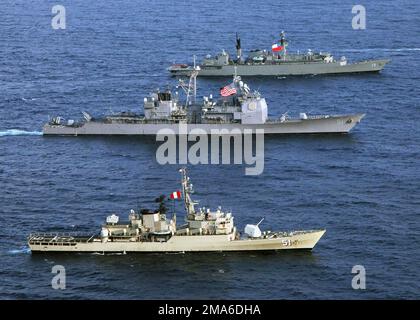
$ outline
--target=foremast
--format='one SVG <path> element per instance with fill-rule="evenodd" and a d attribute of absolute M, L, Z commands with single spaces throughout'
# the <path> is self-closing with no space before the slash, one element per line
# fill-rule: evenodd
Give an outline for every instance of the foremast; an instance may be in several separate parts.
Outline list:
<path fill-rule="evenodd" d="M 187 172 L 186 168 L 182 168 L 178 171 L 181 172 L 182 179 L 181 180 L 182 190 L 185 208 L 188 217 L 195 214 L 196 213 L 194 205 L 197 204 L 191 198 L 191 193 L 193 193 L 193 186 L 190 182 L 190 178 L 187 176 Z"/>
<path fill-rule="evenodd" d="M 185 107 L 183 108 L 187 109 L 190 104 L 196 103 L 197 86 L 196 79 L 198 74 L 200 70 L 200 68 L 196 63 L 196 58 L 194 54 L 193 59 L 193 67 L 189 80 L 188 85 L 181 79 L 179 79 L 179 84 L 184 91 L 186 95 Z"/>
<path fill-rule="evenodd" d="M 283 60 L 286 60 L 287 51 L 287 47 L 288 43 L 286 39 L 285 32 L 286 31 L 282 31 L 280 34 L 280 44 L 282 48 L 283 58 Z"/>
<path fill-rule="evenodd" d="M 236 33 L 236 45 L 237 55 L 237 59 L 238 63 L 240 63 L 242 58 L 242 56 L 241 41 L 238 35 L 238 33 Z"/>

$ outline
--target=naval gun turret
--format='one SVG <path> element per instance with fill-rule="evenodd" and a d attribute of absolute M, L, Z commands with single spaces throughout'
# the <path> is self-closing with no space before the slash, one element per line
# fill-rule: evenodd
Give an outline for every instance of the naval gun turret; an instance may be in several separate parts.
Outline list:
<path fill-rule="evenodd" d="M 245 227 L 244 232 L 251 238 L 257 238 L 261 237 L 262 233 L 259 227 L 259 226 L 264 219 L 263 217 L 256 225 L 251 224 L 247 224 Z"/>

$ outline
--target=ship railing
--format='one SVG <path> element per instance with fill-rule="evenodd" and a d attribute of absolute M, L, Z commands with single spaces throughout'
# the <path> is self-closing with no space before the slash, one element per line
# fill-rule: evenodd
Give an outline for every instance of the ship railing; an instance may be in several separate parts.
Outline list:
<path fill-rule="evenodd" d="M 267 118 L 266 123 L 276 123 L 288 121 L 293 121 L 302 120 L 301 118 L 297 117 L 290 117 L 288 116 L 284 119 L 280 118 L 282 117 L 276 118 L 268 119 Z M 307 115 L 307 119 L 313 120 L 320 119 L 326 119 L 334 116 L 330 115 Z"/>
<path fill-rule="evenodd" d="M 288 237 L 297 235 L 301 235 L 315 232 L 322 231 L 320 230 L 299 230 L 297 231 L 265 231 L 263 232 L 261 237 L 265 239 L 270 239 L 277 238 Z"/>
<path fill-rule="evenodd" d="M 46 232 L 42 233 L 31 233 L 28 237 L 29 242 L 37 242 L 45 244 L 46 243 L 50 244 L 51 243 L 77 243 L 92 242 L 97 235 L 95 234 L 90 234 L 79 232 Z"/>
<path fill-rule="evenodd" d="M 186 121 L 186 118 L 178 117 L 180 118 L 176 117 L 175 118 L 161 119 L 142 118 L 134 119 L 127 119 L 115 118 L 107 120 L 102 121 L 108 123 L 115 123 L 124 124 L 128 123 L 143 124 L 171 124 Z"/>
<path fill-rule="evenodd" d="M 241 123 L 237 120 L 235 121 L 219 119 L 215 119 L 204 117 L 206 118 L 203 118 L 201 123 L 204 124 L 237 124 Z"/>

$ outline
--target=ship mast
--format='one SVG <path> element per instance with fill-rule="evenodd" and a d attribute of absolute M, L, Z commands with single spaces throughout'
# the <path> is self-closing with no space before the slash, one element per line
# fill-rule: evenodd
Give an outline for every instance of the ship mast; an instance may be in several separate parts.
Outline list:
<path fill-rule="evenodd" d="M 195 103 L 196 101 L 196 78 L 198 74 L 198 72 L 196 64 L 196 57 L 194 54 L 193 59 L 193 65 L 194 71 L 192 73 L 192 77 L 191 75 L 190 81 L 193 80 L 192 86 L 193 92 L 193 97 L 192 102 Z"/>
<path fill-rule="evenodd" d="M 236 33 L 236 45 L 237 55 L 237 59 L 238 63 L 239 63 L 242 57 L 241 41 L 238 35 L 238 33 Z"/>
<path fill-rule="evenodd" d="M 189 176 L 188 178 L 186 168 L 182 168 L 178 171 L 181 172 L 182 177 L 181 182 L 184 201 L 185 208 L 186 210 L 187 216 L 195 214 L 195 210 L 194 205 L 197 204 L 193 202 L 190 195 L 193 192 L 192 185 L 189 181 Z"/>
<path fill-rule="evenodd" d="M 186 94 L 186 98 L 185 109 L 187 108 L 190 103 L 195 103 L 196 101 L 196 97 L 197 89 L 196 80 L 200 67 L 196 65 L 196 57 L 194 54 L 193 59 L 193 69 L 190 76 L 188 86 L 180 79 L 179 81 L 181 86 L 185 92 Z M 191 95 L 192 92 L 192 97 Z"/>
<path fill-rule="evenodd" d="M 283 30 L 280 35 L 280 45 L 282 46 L 283 54 L 283 60 L 287 59 L 286 58 L 287 51 L 286 46 L 287 48 L 287 42 L 285 38 L 285 33 Z"/>

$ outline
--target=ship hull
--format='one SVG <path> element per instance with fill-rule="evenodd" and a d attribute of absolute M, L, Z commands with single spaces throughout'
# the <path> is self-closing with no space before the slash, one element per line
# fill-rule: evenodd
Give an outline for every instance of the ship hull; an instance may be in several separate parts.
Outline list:
<path fill-rule="evenodd" d="M 123 241 L 109 242 L 94 241 L 69 244 L 55 244 L 50 241 L 43 243 L 29 240 L 29 246 L 32 252 L 85 252 L 114 253 L 118 252 L 123 253 L 137 253 L 182 252 L 223 252 L 228 251 L 232 252 L 239 251 L 264 251 L 287 250 L 296 249 L 311 250 L 323 235 L 325 230 L 314 231 L 294 234 L 289 236 L 271 239 L 249 239 L 233 240 L 233 234 L 229 235 L 176 236 L 171 237 L 167 242 L 125 242 Z"/>
<path fill-rule="evenodd" d="M 225 132 L 232 132 L 232 130 L 239 129 L 242 133 L 245 130 L 251 130 L 255 134 L 257 129 L 264 130 L 264 134 L 304 134 L 327 133 L 348 133 L 364 116 L 364 114 L 353 114 L 355 115 L 332 116 L 315 118 L 291 120 L 287 120 L 283 122 L 268 122 L 264 124 L 208 124 L 188 124 L 185 132 L 181 130 L 182 125 L 166 123 L 162 124 L 146 123 L 108 123 L 96 121 L 89 121 L 80 126 L 71 126 L 46 124 L 43 128 L 43 134 L 47 136 L 52 136 L 56 135 L 69 136 L 102 135 L 154 135 L 161 133 L 166 135 L 171 133 L 178 134 L 189 133 L 193 130 L 198 129 L 208 134 L 219 134 L 214 130 L 225 130 Z"/>
<path fill-rule="evenodd" d="M 322 62 L 295 63 L 291 62 L 273 65 L 267 64 L 256 64 L 252 65 L 236 64 L 220 66 L 200 66 L 200 71 L 198 72 L 198 76 L 209 77 L 218 77 L 227 76 L 232 77 L 235 73 L 235 68 L 238 76 L 293 76 L 311 75 L 332 74 L 378 72 L 382 70 L 389 60 L 385 59 L 379 59 L 377 60 L 371 60 L 342 65 L 338 62 L 327 63 Z M 168 68 L 172 76 L 190 76 L 192 71 L 192 67 L 186 68 Z"/>

